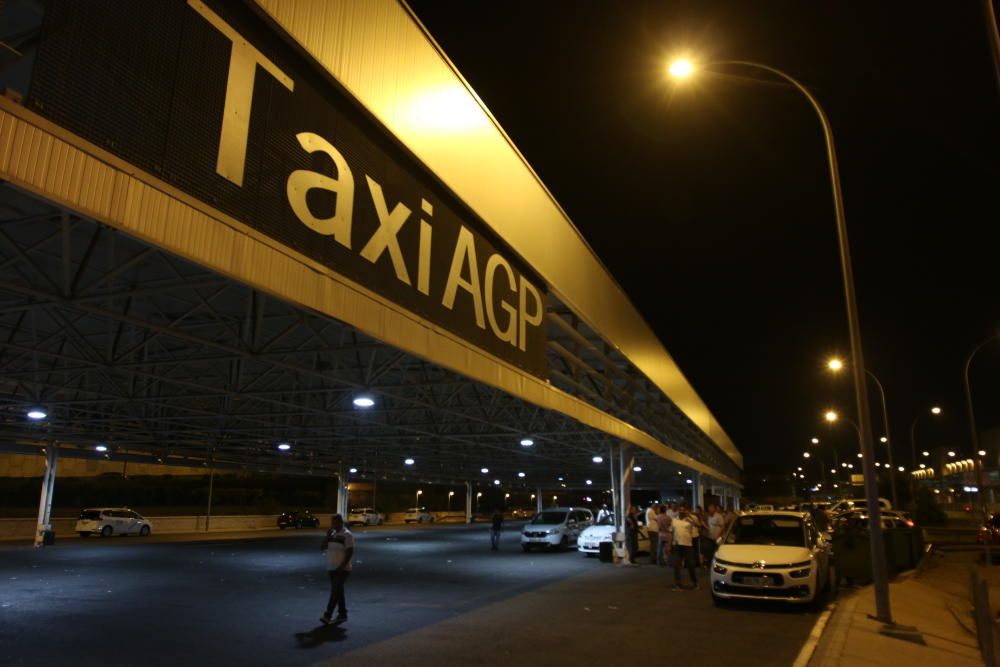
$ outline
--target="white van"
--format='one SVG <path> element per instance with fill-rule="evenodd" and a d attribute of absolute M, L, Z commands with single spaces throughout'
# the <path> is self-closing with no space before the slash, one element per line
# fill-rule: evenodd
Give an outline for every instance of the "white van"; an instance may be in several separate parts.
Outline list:
<path fill-rule="evenodd" d="M 832 517 L 855 509 L 863 510 L 867 508 L 867 501 L 863 498 L 856 498 L 852 499 L 844 499 L 837 502 L 832 505 L 826 510 L 828 515 Z M 892 509 L 891 502 L 887 499 L 883 498 L 879 498 L 879 503 L 880 509 L 884 511 Z"/>

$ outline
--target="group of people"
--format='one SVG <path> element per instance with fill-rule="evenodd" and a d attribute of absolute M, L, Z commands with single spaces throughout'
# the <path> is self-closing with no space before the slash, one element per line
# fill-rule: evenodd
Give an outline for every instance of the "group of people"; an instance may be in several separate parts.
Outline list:
<path fill-rule="evenodd" d="M 697 569 L 709 567 L 719 540 L 737 516 L 734 510 L 725 511 L 721 506 L 710 504 L 706 513 L 700 505 L 691 512 L 686 505 L 674 503 L 666 504 L 653 503 L 645 512 L 645 529 L 649 539 L 651 563 L 659 566 L 672 565 L 674 572 L 674 590 L 682 589 L 682 569 L 687 569 L 693 588 L 699 588 Z M 626 546 L 629 562 L 635 563 L 638 550 L 638 540 L 643 527 L 638 508 L 630 506 L 625 521 Z"/>

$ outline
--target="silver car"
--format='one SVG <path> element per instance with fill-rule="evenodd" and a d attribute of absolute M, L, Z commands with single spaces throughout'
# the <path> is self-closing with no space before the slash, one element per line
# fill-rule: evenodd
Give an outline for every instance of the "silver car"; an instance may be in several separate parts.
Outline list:
<path fill-rule="evenodd" d="M 150 521 L 129 508 L 90 508 L 82 510 L 74 528 L 82 538 L 95 534 L 105 537 L 110 537 L 114 535 L 137 535 L 145 537 L 151 533 L 152 525 Z"/>

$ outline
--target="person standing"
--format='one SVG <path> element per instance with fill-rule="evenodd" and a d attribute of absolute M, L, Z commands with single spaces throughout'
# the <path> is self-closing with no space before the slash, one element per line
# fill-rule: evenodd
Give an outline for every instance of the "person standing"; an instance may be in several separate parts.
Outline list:
<path fill-rule="evenodd" d="M 681 567 L 686 566 L 694 587 L 698 589 L 698 582 L 694 562 L 693 545 L 695 541 L 695 527 L 691 520 L 686 507 L 682 505 L 678 511 L 678 518 L 672 521 L 674 550 L 671 555 L 674 567 L 674 583 L 673 590 L 681 590 Z"/>
<path fill-rule="evenodd" d="M 708 520 L 708 528 L 710 541 L 708 557 L 710 562 L 719 544 L 719 539 L 723 536 L 726 526 L 725 518 L 721 507 L 713 504 L 710 508 L 710 514 Z"/>
<path fill-rule="evenodd" d="M 677 503 L 670 503 L 670 504 L 667 510 L 667 514 L 672 520 L 678 517 L 677 507 Z"/>
<path fill-rule="evenodd" d="M 327 568 L 331 584 L 331 590 L 329 600 L 325 611 L 320 620 L 324 624 L 334 623 L 339 624 L 346 622 L 347 618 L 347 612 L 344 588 L 346 580 L 352 569 L 352 561 L 354 550 L 354 536 L 344 525 L 343 517 L 339 514 L 334 514 L 331 519 L 331 527 L 327 532 L 321 546 L 321 552 L 325 552 L 327 559 Z M 332 616 L 335 609 L 340 609 L 334 620 Z"/>
<path fill-rule="evenodd" d="M 638 511 L 634 505 L 630 505 L 624 522 L 626 542 L 626 563 L 633 565 L 637 565 L 636 559 L 638 552 L 638 536 L 639 532 Z"/>
<path fill-rule="evenodd" d="M 596 521 L 598 525 L 605 519 L 611 515 L 608 509 L 606 504 L 602 504 L 601 508 L 597 511 Z"/>
<path fill-rule="evenodd" d="M 653 503 L 647 508 L 645 516 L 646 522 L 645 522 L 647 534 L 649 539 L 650 559 L 650 563 L 654 565 L 658 563 L 658 534 L 658 530 L 657 517 L 659 512 L 660 504 Z"/>
<path fill-rule="evenodd" d="M 502 514 L 499 510 L 495 510 L 491 522 L 491 551 L 499 551 L 500 538 L 502 531 L 504 519 Z"/>
<path fill-rule="evenodd" d="M 656 525 L 658 531 L 659 547 L 657 554 L 656 565 L 662 566 L 670 554 L 673 536 L 672 519 L 667 513 L 667 509 L 665 505 L 660 505 Z"/>

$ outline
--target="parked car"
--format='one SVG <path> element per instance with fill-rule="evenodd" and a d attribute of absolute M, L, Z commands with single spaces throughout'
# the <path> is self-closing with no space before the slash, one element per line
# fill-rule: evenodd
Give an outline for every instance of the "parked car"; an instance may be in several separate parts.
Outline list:
<path fill-rule="evenodd" d="M 97 534 L 103 537 L 110 537 L 114 535 L 131 535 L 148 536 L 152 530 L 152 524 L 148 520 L 131 509 L 122 507 L 123 508 L 91 508 L 83 509 L 75 525 L 75 529 L 81 537 L 87 537 L 93 534 Z"/>
<path fill-rule="evenodd" d="M 578 538 L 578 551 L 588 557 L 600 554 L 600 544 L 613 541 L 616 528 L 613 514 L 608 514 L 582 531 Z M 645 527 L 640 531 L 638 543 L 640 553 L 648 553 L 649 549 L 648 531 Z"/>
<path fill-rule="evenodd" d="M 978 544 L 996 544 L 1000 543 L 1000 513 L 995 514 L 991 514 L 987 520 L 980 526 L 977 537 Z"/>
<path fill-rule="evenodd" d="M 869 514 L 866 510 L 858 509 L 840 514 L 831 522 L 830 530 L 835 531 L 846 527 L 864 530 L 868 528 Z M 881 515 L 882 529 L 897 528 L 914 528 L 915 524 L 907 513 L 891 510 L 882 510 Z"/>
<path fill-rule="evenodd" d="M 863 498 L 856 498 L 852 499 L 844 499 L 836 502 L 827 509 L 828 515 L 832 518 L 838 515 L 855 509 L 864 510 L 867 508 L 867 501 Z M 884 511 L 893 509 L 891 503 L 888 499 L 883 498 L 879 498 L 879 502 L 880 508 Z"/>
<path fill-rule="evenodd" d="M 434 521 L 434 516 L 424 508 L 415 507 L 413 508 L 409 508 L 404 516 L 404 522 L 408 524 L 412 522 L 421 523 L 429 523 Z"/>
<path fill-rule="evenodd" d="M 797 603 L 808 603 L 816 601 L 820 591 L 830 587 L 830 545 L 827 539 L 815 526 L 809 514 L 796 512 L 758 511 L 739 516 L 721 540 L 711 565 L 711 592 L 716 605 L 735 598 L 780 600 Z"/>
<path fill-rule="evenodd" d="M 292 527 L 297 529 L 307 527 L 318 528 L 320 525 L 320 519 L 307 510 L 303 511 L 297 511 L 285 512 L 280 515 L 277 520 L 278 527 L 283 530 L 288 527 Z"/>
<path fill-rule="evenodd" d="M 382 525 L 384 522 L 384 515 L 373 508 L 350 509 L 347 522 L 348 525 L 356 524 L 367 525 Z"/>
<path fill-rule="evenodd" d="M 565 550 L 571 545 L 577 544 L 579 535 L 593 522 L 593 516 L 589 509 L 572 507 L 562 508 L 556 507 L 547 509 L 535 514 L 523 527 L 520 541 L 523 550 L 527 552 L 536 546 L 548 549 L 557 548 Z"/>

